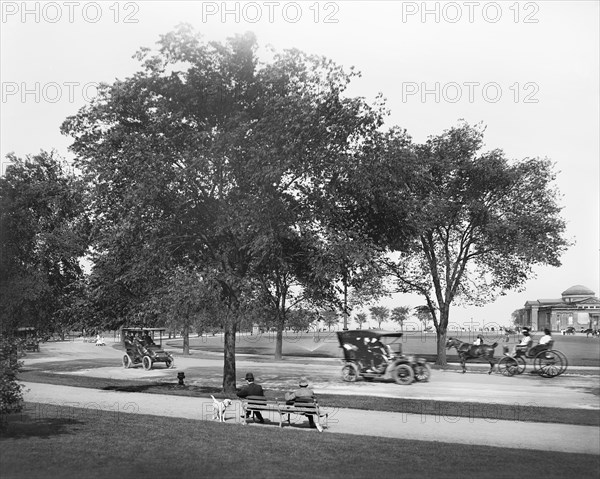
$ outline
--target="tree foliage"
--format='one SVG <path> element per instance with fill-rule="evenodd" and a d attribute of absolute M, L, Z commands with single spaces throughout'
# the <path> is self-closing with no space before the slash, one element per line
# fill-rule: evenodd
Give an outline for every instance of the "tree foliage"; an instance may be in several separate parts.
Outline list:
<path fill-rule="evenodd" d="M 17 360 L 17 340 L 13 337 L 5 335 L 0 335 L 0 430 L 5 424 L 6 416 L 9 414 L 19 412 L 23 409 L 24 404 L 23 397 L 23 385 L 18 382 L 17 375 L 23 364 Z"/>
<path fill-rule="evenodd" d="M 483 304 L 512 289 L 518 289 L 530 278 L 536 265 L 560 266 L 560 257 L 568 245 L 564 237 L 565 221 L 561 219 L 553 167 L 548 159 L 529 158 L 519 161 L 509 161 L 501 149 L 483 152 L 483 128 L 463 123 L 436 136 L 432 136 L 423 144 L 413 144 L 402 132 L 394 132 L 382 138 L 383 146 L 377 145 L 376 149 L 385 153 L 378 158 L 399 176 L 379 188 L 390 188 L 390 198 L 383 201 L 381 211 L 397 212 L 381 218 L 385 225 L 373 224 L 371 231 L 375 238 L 397 254 L 389 264 L 400 292 L 418 293 L 424 297 L 438 334 L 438 364 L 445 364 L 445 341 L 451 305 L 456 303 Z M 412 234 L 400 243 L 394 240 L 400 219 Z"/>
<path fill-rule="evenodd" d="M 60 332 L 71 324 L 69 311 L 75 301 L 82 296 L 81 284 L 83 274 L 80 262 L 86 252 L 88 237 L 88 222 L 85 215 L 85 197 L 82 184 L 68 164 L 55 154 L 42 151 L 38 154 L 21 159 L 11 154 L 7 156 L 10 164 L 0 182 L 0 322 L 4 330 L 9 331 L 18 326 L 33 326 L 43 333 Z"/>
<path fill-rule="evenodd" d="M 374 306 L 370 308 L 371 317 L 378 323 L 378 328 L 381 329 L 381 324 L 386 321 L 390 315 L 390 311 L 388 307 L 382 306 Z"/>
<path fill-rule="evenodd" d="M 391 309 L 390 319 L 400 325 L 401 330 L 403 329 L 404 323 L 410 316 L 410 307 L 406 306 L 402 306 Z"/>

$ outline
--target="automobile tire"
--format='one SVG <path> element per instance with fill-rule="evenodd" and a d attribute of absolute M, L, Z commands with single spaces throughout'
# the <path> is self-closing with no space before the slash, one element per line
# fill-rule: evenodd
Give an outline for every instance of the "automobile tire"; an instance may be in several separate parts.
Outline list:
<path fill-rule="evenodd" d="M 409 365 L 405 364 L 400 364 L 393 370 L 392 374 L 393 380 L 398 384 L 407 385 L 411 384 L 414 380 L 414 373 L 412 369 Z"/>
<path fill-rule="evenodd" d="M 152 368 L 152 359 L 148 356 L 144 356 L 142 360 L 144 370 L 151 370 Z"/>
<path fill-rule="evenodd" d="M 414 369 L 414 373 L 415 379 L 416 380 L 420 382 L 428 382 L 431 376 L 431 367 L 427 364 L 423 364 L 425 365 L 416 365 Z"/>
<path fill-rule="evenodd" d="M 125 368 L 131 368 L 133 362 L 129 356 L 128 354 L 124 355 L 122 361 L 124 369 Z"/>
<path fill-rule="evenodd" d="M 342 379 L 347 382 L 356 382 L 356 381 L 358 377 L 358 368 L 353 364 L 347 364 L 343 366 L 342 371 Z"/>
<path fill-rule="evenodd" d="M 166 363 L 166 367 L 169 368 L 173 368 L 175 364 L 174 359 L 170 358 L 169 358 L 165 361 Z"/>

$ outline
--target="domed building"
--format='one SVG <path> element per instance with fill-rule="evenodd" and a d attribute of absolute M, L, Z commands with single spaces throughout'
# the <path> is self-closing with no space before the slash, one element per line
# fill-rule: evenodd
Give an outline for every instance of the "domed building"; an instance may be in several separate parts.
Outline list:
<path fill-rule="evenodd" d="M 564 291 L 559 299 L 541 299 L 525 302 L 526 317 L 523 325 L 528 325 L 534 330 L 542 330 L 546 328 L 556 331 L 572 326 L 577 330 L 590 328 L 599 329 L 600 311 L 600 301 L 592 290 L 582 285 L 575 285 Z"/>

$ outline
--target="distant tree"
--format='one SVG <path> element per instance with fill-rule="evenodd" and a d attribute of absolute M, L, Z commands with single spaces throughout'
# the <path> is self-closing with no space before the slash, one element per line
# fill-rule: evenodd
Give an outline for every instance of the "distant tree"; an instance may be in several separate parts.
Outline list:
<path fill-rule="evenodd" d="M 399 324 L 402 331 L 403 327 L 405 321 L 409 318 L 410 314 L 410 307 L 405 306 L 401 306 L 392 309 L 391 314 L 391 320 Z"/>
<path fill-rule="evenodd" d="M 295 332 L 308 331 L 311 326 L 317 319 L 316 313 L 310 310 L 300 307 L 292 309 L 288 312 L 288 326 Z"/>
<path fill-rule="evenodd" d="M 370 312 L 372 317 L 378 324 L 378 328 L 381 329 L 381 324 L 387 320 L 390 314 L 389 308 L 382 306 L 374 306 L 370 308 Z"/>
<path fill-rule="evenodd" d="M 358 325 L 359 329 L 362 329 L 362 325 L 366 323 L 367 321 L 367 317 L 366 313 L 362 312 L 357 314 L 356 313 L 355 320 Z"/>
<path fill-rule="evenodd" d="M 520 327 L 528 325 L 527 323 L 528 313 L 527 309 L 523 308 L 521 308 L 512 312 L 511 317 L 511 324 L 516 327 Z"/>
<path fill-rule="evenodd" d="M 432 321 L 432 316 L 428 306 L 424 305 L 421 305 L 414 308 L 416 318 L 418 318 L 422 325 L 423 330 L 426 330 L 429 326 L 429 322 Z"/>
<path fill-rule="evenodd" d="M 339 322 L 339 313 L 334 310 L 325 310 L 320 312 L 320 315 L 324 325 L 330 331 L 332 326 L 336 326 Z"/>

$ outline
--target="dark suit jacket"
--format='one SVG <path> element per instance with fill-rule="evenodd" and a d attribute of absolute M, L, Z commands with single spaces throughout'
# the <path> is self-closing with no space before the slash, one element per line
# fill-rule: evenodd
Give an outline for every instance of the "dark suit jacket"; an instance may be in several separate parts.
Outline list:
<path fill-rule="evenodd" d="M 244 398 L 248 396 L 264 396 L 264 392 L 262 386 L 254 383 L 249 383 L 241 389 L 237 394 L 238 397 Z"/>

